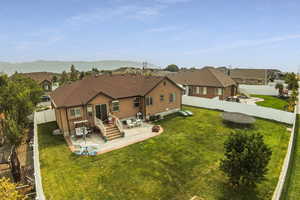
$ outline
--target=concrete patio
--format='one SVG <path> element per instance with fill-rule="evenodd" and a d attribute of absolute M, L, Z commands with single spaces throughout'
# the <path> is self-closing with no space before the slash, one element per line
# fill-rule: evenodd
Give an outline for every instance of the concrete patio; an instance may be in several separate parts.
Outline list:
<path fill-rule="evenodd" d="M 142 123 L 144 124 L 140 127 L 128 128 L 124 128 L 125 136 L 125 137 L 120 138 L 110 141 L 105 142 L 102 138 L 100 134 L 94 133 L 87 137 L 86 136 L 86 141 L 82 138 L 77 138 L 73 137 L 67 138 L 66 139 L 70 148 L 72 152 L 77 151 L 80 147 L 81 146 L 85 146 L 92 147 L 97 153 L 97 155 L 125 147 L 132 144 L 143 141 L 161 134 L 163 131 L 162 127 L 160 131 L 161 132 L 152 132 L 152 129 L 153 125 L 148 123 Z"/>

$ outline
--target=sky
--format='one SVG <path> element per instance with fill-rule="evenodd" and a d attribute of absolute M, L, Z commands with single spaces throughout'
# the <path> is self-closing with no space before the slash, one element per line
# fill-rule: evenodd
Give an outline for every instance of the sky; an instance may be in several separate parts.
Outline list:
<path fill-rule="evenodd" d="M 100 60 L 123 60 L 146 61 L 163 67 L 169 64 L 174 63 L 182 67 L 213 66 L 224 66 L 258 68 L 277 68 L 287 71 L 296 71 L 300 66 L 300 0 L 294 0 L 156 0 L 25 0 L 11 0 L 9 1 L 0 1 L 0 61 L 17 62 L 40 60 L 77 60 L 91 61 Z"/>

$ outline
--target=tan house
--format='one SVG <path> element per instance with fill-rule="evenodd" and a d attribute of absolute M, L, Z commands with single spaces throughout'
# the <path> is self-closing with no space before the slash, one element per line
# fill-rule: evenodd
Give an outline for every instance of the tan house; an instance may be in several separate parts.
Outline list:
<path fill-rule="evenodd" d="M 22 73 L 20 74 L 31 79 L 35 81 L 42 87 L 45 92 L 49 92 L 52 91 L 53 83 L 53 78 L 55 75 L 58 79 L 59 74 L 54 73 L 50 72 L 33 72 L 29 73 Z"/>
<path fill-rule="evenodd" d="M 63 131 L 65 136 L 69 135 L 74 131 L 76 122 L 84 120 L 88 122 L 91 127 L 97 127 L 105 137 L 110 130 L 107 130 L 106 123 L 110 117 L 114 117 L 115 125 L 114 129 L 121 129 L 119 126 L 124 120 L 136 117 L 138 113 L 142 115 L 143 119 L 149 119 L 150 116 L 155 116 L 159 115 L 163 116 L 178 111 L 181 107 L 181 103 L 182 89 L 175 83 L 167 77 L 146 76 L 138 75 L 125 74 L 121 75 L 105 75 L 93 76 L 64 86 L 57 89 L 50 94 L 52 105 L 55 109 L 56 117 L 59 128 Z"/>
<path fill-rule="evenodd" d="M 219 99 L 224 99 L 230 96 L 235 96 L 237 92 L 237 88 L 238 86 L 234 80 L 220 71 L 212 67 L 205 67 L 201 69 L 189 70 L 181 71 L 175 74 L 169 75 L 168 77 L 178 84 L 185 88 L 185 95 L 191 96 L 195 96 L 207 98 L 212 98 L 219 97 Z"/>

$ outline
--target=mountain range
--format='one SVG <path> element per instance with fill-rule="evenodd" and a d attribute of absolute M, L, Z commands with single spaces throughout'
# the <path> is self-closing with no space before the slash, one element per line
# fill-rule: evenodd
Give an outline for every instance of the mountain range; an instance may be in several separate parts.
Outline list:
<path fill-rule="evenodd" d="M 135 61 L 113 60 L 91 61 L 53 61 L 37 60 L 39 61 L 27 62 L 14 63 L 6 62 L 0 62 L 0 71 L 10 75 L 16 71 L 24 73 L 29 72 L 38 72 L 42 71 L 53 72 L 61 72 L 64 70 L 69 71 L 71 65 L 74 65 L 77 70 L 82 71 L 87 71 L 93 68 L 97 68 L 100 70 L 113 70 L 122 67 L 134 67 L 141 68 L 144 64 L 141 62 Z M 147 67 L 155 68 L 158 66 L 151 64 L 147 64 Z"/>

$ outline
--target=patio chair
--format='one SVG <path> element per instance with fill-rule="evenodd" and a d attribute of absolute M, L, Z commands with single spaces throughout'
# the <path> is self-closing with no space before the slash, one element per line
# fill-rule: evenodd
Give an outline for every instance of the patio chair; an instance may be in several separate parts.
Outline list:
<path fill-rule="evenodd" d="M 136 126 L 142 126 L 142 120 L 141 119 L 137 119 L 136 122 Z"/>
<path fill-rule="evenodd" d="M 136 125 L 131 121 L 133 120 L 128 119 L 127 121 L 126 119 L 126 123 L 128 127 L 128 128 L 132 128 Z"/>

